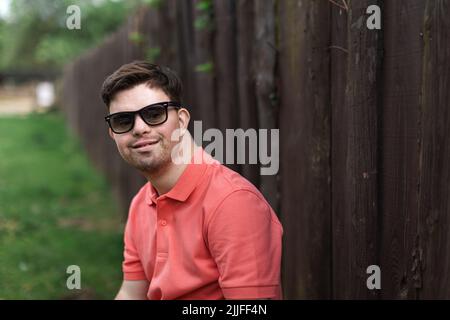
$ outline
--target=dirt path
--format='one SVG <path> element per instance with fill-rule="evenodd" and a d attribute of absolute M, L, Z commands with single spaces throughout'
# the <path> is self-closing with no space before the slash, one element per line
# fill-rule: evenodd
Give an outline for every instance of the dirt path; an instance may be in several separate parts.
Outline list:
<path fill-rule="evenodd" d="M 0 87 L 0 116 L 9 115 L 17 115 L 26 114 L 34 110 L 36 105 L 35 96 L 35 90 L 32 84 L 16 86 L 10 86 Z"/>
<path fill-rule="evenodd" d="M 0 97 L 0 116 L 11 115 L 20 115 L 27 114 L 34 110 L 35 103 L 33 98 L 29 97 L 18 97 L 4 98 Z"/>

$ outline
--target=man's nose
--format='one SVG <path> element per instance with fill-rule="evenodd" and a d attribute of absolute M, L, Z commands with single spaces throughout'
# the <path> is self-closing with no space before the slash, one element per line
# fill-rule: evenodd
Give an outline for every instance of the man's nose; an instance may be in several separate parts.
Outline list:
<path fill-rule="evenodd" d="M 136 114 L 135 116 L 135 120 L 133 130 L 133 134 L 136 135 L 141 135 L 150 131 L 151 129 L 151 127 L 143 121 L 143 120 L 139 114 Z"/>

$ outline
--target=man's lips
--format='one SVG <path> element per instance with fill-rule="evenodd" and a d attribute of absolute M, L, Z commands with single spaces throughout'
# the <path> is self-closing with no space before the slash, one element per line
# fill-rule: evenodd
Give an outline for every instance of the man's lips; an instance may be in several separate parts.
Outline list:
<path fill-rule="evenodd" d="M 142 140 L 138 141 L 130 146 L 132 147 L 130 148 L 137 149 L 144 148 L 144 147 L 155 144 L 160 140 L 156 140 L 152 139 L 153 140 Z"/>

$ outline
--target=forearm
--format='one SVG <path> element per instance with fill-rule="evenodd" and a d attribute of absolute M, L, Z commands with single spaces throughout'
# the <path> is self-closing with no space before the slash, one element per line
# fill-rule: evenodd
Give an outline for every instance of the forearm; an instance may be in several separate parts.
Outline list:
<path fill-rule="evenodd" d="M 139 281 L 124 281 L 120 289 L 115 298 L 115 300 L 147 300 L 147 294 L 149 283 L 146 281 L 141 280 Z"/>

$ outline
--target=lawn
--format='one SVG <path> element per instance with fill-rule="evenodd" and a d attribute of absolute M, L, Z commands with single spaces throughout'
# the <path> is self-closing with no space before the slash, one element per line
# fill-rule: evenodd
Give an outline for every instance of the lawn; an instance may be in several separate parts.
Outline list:
<path fill-rule="evenodd" d="M 104 177 L 94 170 L 76 138 L 68 133 L 63 117 L 55 111 L 47 114 L 35 114 L 13 117 L 0 117 L 0 299 L 71 299 L 76 298 L 99 299 L 112 299 L 121 284 L 122 238 L 123 226 L 109 187 Z M 69 290 L 65 284 L 69 275 L 65 272 L 69 265 L 78 265 L 81 270 L 81 290 Z"/>

